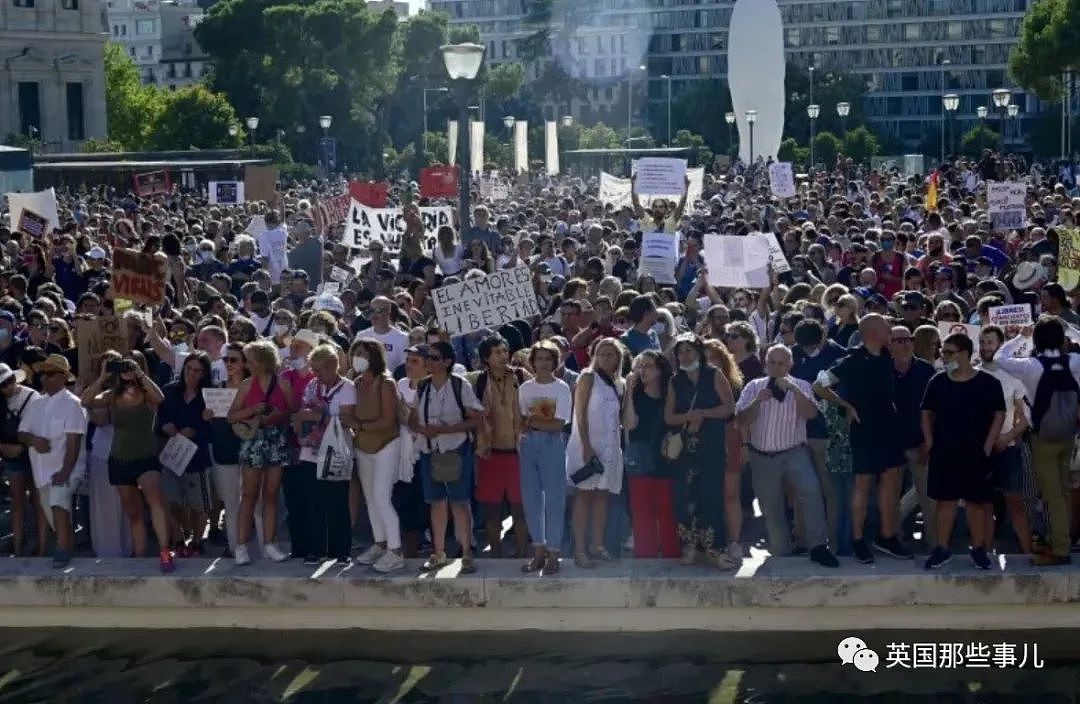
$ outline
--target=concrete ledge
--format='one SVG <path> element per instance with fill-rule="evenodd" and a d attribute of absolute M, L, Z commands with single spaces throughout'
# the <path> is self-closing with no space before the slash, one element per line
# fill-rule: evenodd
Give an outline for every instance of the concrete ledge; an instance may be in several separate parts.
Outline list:
<path fill-rule="evenodd" d="M 156 560 L 112 560 L 76 559 L 65 571 L 53 571 L 48 559 L 0 560 L 0 626 L 116 628 L 235 627 L 295 629 L 368 628 L 386 630 L 543 630 L 562 631 L 769 630 L 773 631 L 935 628 L 1080 628 L 1080 570 L 1074 566 L 1036 571 L 1022 558 L 1003 558 L 994 571 L 978 572 L 960 562 L 941 572 L 925 572 L 918 562 L 879 561 L 874 567 L 845 563 L 839 570 L 824 570 L 802 558 L 758 558 L 748 559 L 736 575 L 659 560 L 628 560 L 579 571 L 568 560 L 558 577 L 521 575 L 519 560 L 478 560 L 477 574 L 461 576 L 456 562 L 434 575 L 418 575 L 418 560 L 407 571 L 386 577 L 360 566 L 306 568 L 298 562 L 279 564 L 263 562 L 237 569 L 230 560 L 180 559 L 176 574 L 160 576 Z"/>

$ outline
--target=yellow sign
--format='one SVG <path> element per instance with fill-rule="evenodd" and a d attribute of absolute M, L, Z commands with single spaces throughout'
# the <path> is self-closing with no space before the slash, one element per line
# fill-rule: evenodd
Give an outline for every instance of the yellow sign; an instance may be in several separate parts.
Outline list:
<path fill-rule="evenodd" d="M 1059 252 L 1058 281 L 1067 291 L 1077 287 L 1080 282 L 1080 229 L 1059 230 Z"/>

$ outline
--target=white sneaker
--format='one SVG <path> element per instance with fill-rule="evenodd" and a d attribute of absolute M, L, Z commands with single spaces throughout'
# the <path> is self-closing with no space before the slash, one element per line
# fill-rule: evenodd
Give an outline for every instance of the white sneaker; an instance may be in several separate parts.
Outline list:
<path fill-rule="evenodd" d="M 386 549 L 377 544 L 374 544 L 358 556 L 354 561 L 360 565 L 371 565 L 384 555 Z"/>
<path fill-rule="evenodd" d="M 234 559 L 235 565 L 240 566 L 250 565 L 251 561 L 248 550 L 247 545 L 238 545 L 235 550 Z"/>
<path fill-rule="evenodd" d="M 275 562 L 283 562 L 288 559 L 288 556 L 279 548 L 273 543 L 270 543 L 263 546 L 264 555 L 269 559 Z"/>
<path fill-rule="evenodd" d="M 383 573 L 388 573 L 399 570 L 404 569 L 406 565 L 405 559 L 400 555 L 387 549 L 373 564 L 373 569 L 378 572 Z"/>

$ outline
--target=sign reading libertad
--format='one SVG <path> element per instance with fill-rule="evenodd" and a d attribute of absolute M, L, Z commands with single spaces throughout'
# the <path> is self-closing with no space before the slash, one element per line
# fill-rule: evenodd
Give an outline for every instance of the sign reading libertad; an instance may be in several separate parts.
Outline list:
<path fill-rule="evenodd" d="M 532 282 L 532 276 L 527 266 L 520 266 L 513 269 L 497 271 L 482 278 L 474 278 L 437 288 L 432 291 L 437 318 L 441 327 L 453 335 L 464 334 L 487 328 L 497 328 L 509 322 L 540 315 L 540 311 Z"/>

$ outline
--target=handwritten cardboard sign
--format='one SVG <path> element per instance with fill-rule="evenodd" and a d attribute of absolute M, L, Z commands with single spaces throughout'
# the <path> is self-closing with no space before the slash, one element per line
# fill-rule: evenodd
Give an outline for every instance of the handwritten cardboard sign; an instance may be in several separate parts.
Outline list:
<path fill-rule="evenodd" d="M 154 255 L 127 249 L 115 249 L 114 254 L 114 264 L 112 286 L 114 296 L 143 304 L 154 306 L 163 304 L 165 299 L 166 269 L 166 262 Z"/>
<path fill-rule="evenodd" d="M 437 318 L 442 328 L 452 334 L 464 334 L 487 328 L 494 329 L 513 321 L 540 315 L 540 310 L 532 283 L 532 277 L 528 266 L 520 266 L 513 269 L 497 271 L 483 278 L 468 279 L 461 282 L 437 288 L 432 291 Z"/>
<path fill-rule="evenodd" d="M 162 194 L 167 194 L 171 192 L 171 179 L 168 171 L 162 170 L 136 174 L 133 177 L 135 194 L 141 197 L 145 197 Z"/>
<path fill-rule="evenodd" d="M 21 211 L 17 227 L 18 231 L 36 238 L 42 238 L 46 233 L 48 229 L 48 219 L 29 209 L 25 208 Z"/>
<path fill-rule="evenodd" d="M 202 391 L 205 407 L 211 411 L 215 418 L 225 418 L 230 408 L 237 393 L 237 389 L 217 388 L 204 388 Z"/>
<path fill-rule="evenodd" d="M 75 322 L 75 335 L 78 347 L 78 377 L 87 383 L 96 376 L 97 365 L 101 355 L 105 352 L 111 350 L 123 353 L 128 352 L 128 339 L 126 327 L 122 318 L 114 316 L 99 316 L 92 319 L 78 318 Z"/>

